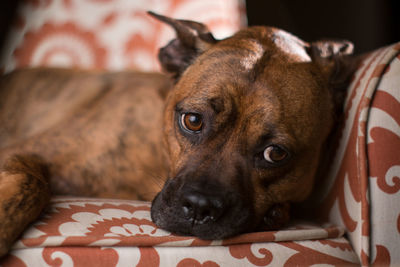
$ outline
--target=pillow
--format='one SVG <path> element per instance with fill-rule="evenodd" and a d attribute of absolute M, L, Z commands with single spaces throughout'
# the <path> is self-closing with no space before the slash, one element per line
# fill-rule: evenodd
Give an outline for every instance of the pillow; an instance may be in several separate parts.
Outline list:
<path fill-rule="evenodd" d="M 158 49 L 174 37 L 173 30 L 147 15 L 146 11 L 151 10 L 158 13 L 176 18 L 198 20 L 209 26 L 217 38 L 227 37 L 246 24 L 244 8 L 244 2 L 239 0 L 207 0 L 199 1 L 187 0 L 175 1 L 155 0 L 151 1 L 97 0 L 66 0 L 60 1 L 46 0 L 42 1 L 34 0 L 27 0 L 22 2 L 18 9 L 15 22 L 11 29 L 0 58 L 0 71 L 8 72 L 16 68 L 28 66 L 50 66 L 91 68 L 111 70 L 133 69 L 137 70 L 150 71 L 160 70 L 157 60 Z"/>

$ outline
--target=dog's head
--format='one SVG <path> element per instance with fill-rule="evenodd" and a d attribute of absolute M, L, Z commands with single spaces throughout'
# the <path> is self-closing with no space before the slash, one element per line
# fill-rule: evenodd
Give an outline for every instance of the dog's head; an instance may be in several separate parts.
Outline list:
<path fill-rule="evenodd" d="M 153 221 L 160 227 L 179 234 L 192 235 L 207 239 L 219 239 L 247 231 L 276 228 L 287 221 L 289 203 L 303 200 L 310 194 L 321 155 L 324 151 L 324 144 L 333 126 L 337 101 L 336 82 L 346 80 L 348 72 L 342 72 L 342 59 L 352 52 L 352 43 L 342 41 L 307 43 L 284 31 L 269 27 L 251 27 L 240 31 L 231 37 L 220 41 L 215 40 L 207 27 L 197 22 L 177 20 L 153 14 L 158 19 L 171 25 L 177 33 L 177 38 L 160 50 L 159 58 L 164 69 L 173 75 L 176 82 L 166 101 L 164 127 L 171 165 L 169 177 L 162 190 L 153 201 L 151 213 Z"/>

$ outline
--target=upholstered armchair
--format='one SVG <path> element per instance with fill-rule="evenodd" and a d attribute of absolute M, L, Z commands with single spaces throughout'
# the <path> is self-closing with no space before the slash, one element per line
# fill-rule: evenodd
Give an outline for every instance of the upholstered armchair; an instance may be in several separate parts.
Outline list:
<path fill-rule="evenodd" d="M 317 213 L 315 220 L 293 221 L 287 228 L 277 231 L 248 233 L 225 240 L 203 240 L 187 236 L 177 236 L 156 227 L 149 218 L 150 203 L 138 201 L 57 196 L 53 197 L 50 206 L 44 214 L 24 232 L 9 254 L 0 261 L 0 266 L 257 266 L 308 266 L 316 264 L 326 264 L 330 266 L 380 266 L 400 266 L 400 43 L 373 51 L 366 56 L 355 74 L 349 87 L 345 105 L 345 121 L 340 130 L 340 137 L 329 173 L 324 182 L 318 185 L 318 197 L 314 202 Z M 173 36 L 173 32 L 144 14 L 146 10 L 150 9 L 169 16 L 199 20 L 209 25 L 217 37 L 221 38 L 230 34 L 245 24 L 243 5 L 235 0 L 175 1 L 99 1 L 91 0 L 35 1 L 26 1 L 21 6 L 1 57 L 1 71 L 8 72 L 19 67 L 46 65 L 115 70 L 130 69 L 146 71 L 160 71 L 156 59 L 157 49 L 164 44 Z"/>

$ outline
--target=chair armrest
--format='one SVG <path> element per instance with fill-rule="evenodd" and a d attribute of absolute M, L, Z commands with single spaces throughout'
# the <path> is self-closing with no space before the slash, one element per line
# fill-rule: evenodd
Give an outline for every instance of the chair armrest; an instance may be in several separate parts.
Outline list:
<path fill-rule="evenodd" d="M 400 265 L 400 255 L 397 250 L 400 243 L 400 108 L 400 43 L 377 50 L 369 54 L 358 69 L 350 86 L 345 105 L 345 123 L 342 130 L 339 145 L 336 152 L 327 181 L 321 189 L 325 193 L 321 206 L 326 212 L 330 222 L 344 227 L 356 252 L 362 260 L 363 265 L 388 263 L 396 265 Z"/>

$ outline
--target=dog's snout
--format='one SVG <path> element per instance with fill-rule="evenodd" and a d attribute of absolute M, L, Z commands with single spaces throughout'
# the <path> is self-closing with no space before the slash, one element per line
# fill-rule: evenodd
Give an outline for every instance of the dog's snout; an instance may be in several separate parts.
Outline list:
<path fill-rule="evenodd" d="M 207 196 L 203 194 L 196 192 L 192 192 L 184 194 L 182 204 L 182 210 L 185 217 L 193 224 L 204 224 L 212 222 L 217 220 L 222 214 L 224 208 L 224 204 L 222 199 L 218 197 L 214 196 Z"/>
<path fill-rule="evenodd" d="M 154 222 L 160 227 L 175 233 L 186 235 L 194 235 L 203 239 L 220 239 L 225 238 L 237 233 L 242 229 L 256 226 L 254 225 L 249 225 L 250 215 L 252 210 L 248 203 L 243 201 L 242 195 L 237 192 L 228 189 L 214 179 L 208 178 L 209 179 L 199 178 L 196 180 L 188 178 L 184 179 L 180 177 L 192 177 L 190 176 L 181 176 L 169 179 L 162 191 L 157 196 L 153 201 L 151 211 L 151 215 Z"/>

